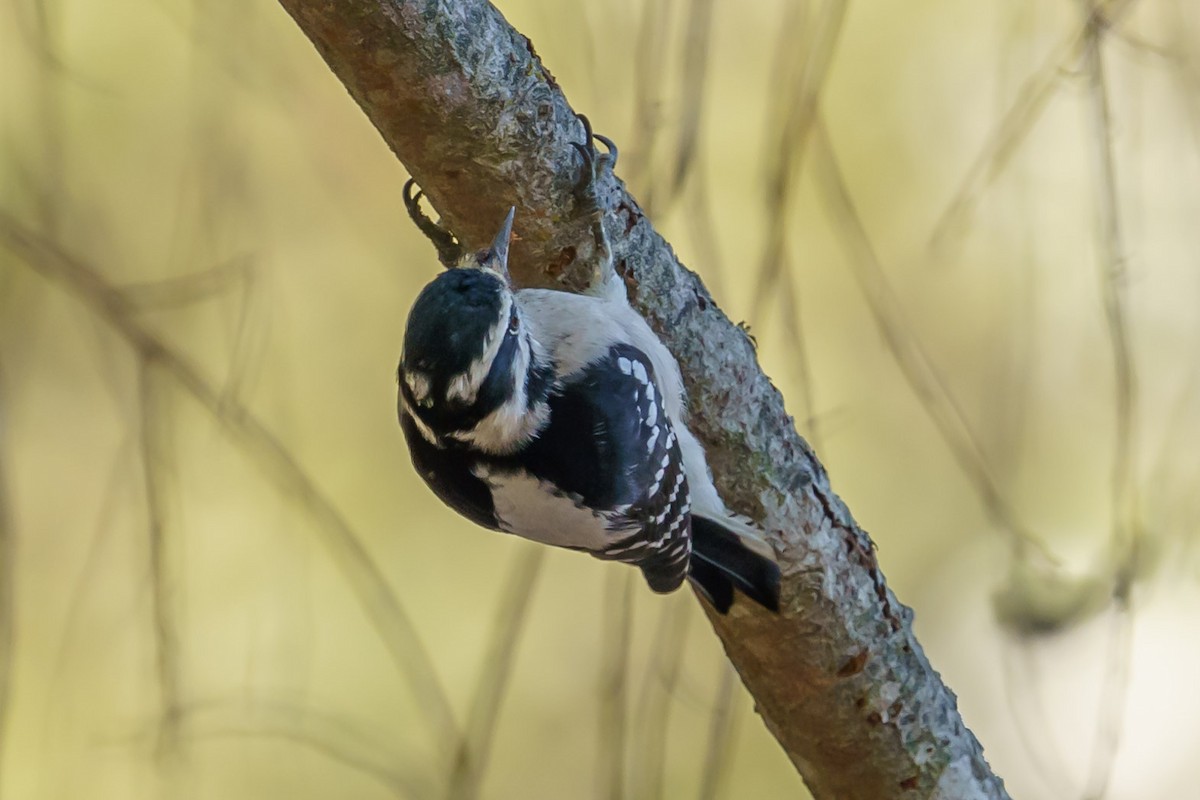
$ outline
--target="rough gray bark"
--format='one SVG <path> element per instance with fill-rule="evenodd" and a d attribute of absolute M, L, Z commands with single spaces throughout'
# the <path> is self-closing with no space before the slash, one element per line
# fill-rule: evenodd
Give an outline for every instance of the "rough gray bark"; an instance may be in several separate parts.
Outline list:
<path fill-rule="evenodd" d="M 877 566 L 871 542 L 830 487 L 825 471 L 795 429 L 779 394 L 758 366 L 751 340 L 719 310 L 699 280 L 679 263 L 617 179 L 607 179 L 601 190 L 617 265 L 634 305 L 663 337 L 681 364 L 692 410 L 692 428 L 706 446 L 718 486 L 731 507 L 749 515 L 770 531 L 784 571 L 783 615 L 774 616 L 746 603 L 711 621 L 765 720 L 817 798 L 1000 798 L 1008 795 L 985 761 L 979 743 L 962 722 L 953 695 L 929 664 L 911 630 L 911 612 L 894 598 Z M 510 267 L 519 283 L 577 290 L 587 280 L 591 235 L 570 194 L 580 166 L 571 142 L 582 140 L 581 126 L 531 44 L 483 0 L 280 0 L 418 182 L 447 225 L 472 245 L 485 244 L 510 203 L 519 208 Z"/>

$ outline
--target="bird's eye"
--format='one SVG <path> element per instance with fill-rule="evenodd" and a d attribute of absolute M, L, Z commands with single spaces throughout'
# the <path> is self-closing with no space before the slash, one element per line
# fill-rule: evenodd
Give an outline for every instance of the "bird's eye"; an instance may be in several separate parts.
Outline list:
<path fill-rule="evenodd" d="M 511 314 L 508 326 L 508 333 L 515 334 L 519 329 L 519 319 L 515 311 Z"/>

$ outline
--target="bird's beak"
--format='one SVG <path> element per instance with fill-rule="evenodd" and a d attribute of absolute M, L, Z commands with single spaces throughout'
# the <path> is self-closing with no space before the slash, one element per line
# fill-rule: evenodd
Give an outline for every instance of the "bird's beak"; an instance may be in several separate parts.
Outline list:
<path fill-rule="evenodd" d="M 490 257 L 485 266 L 501 275 L 507 283 L 511 283 L 507 265 L 513 223 L 515 215 L 515 206 L 511 206 L 505 219 L 490 248 Z"/>

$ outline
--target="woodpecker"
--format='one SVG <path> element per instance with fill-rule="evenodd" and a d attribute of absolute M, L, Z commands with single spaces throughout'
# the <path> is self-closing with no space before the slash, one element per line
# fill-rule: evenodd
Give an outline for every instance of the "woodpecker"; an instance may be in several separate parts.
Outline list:
<path fill-rule="evenodd" d="M 689 580 L 718 612 L 725 614 L 734 603 L 734 587 L 766 609 L 778 611 L 780 573 L 758 528 L 727 510 L 714 487 L 703 449 L 687 427 L 681 378 L 675 358 L 628 303 L 623 283 L 615 275 L 595 187 L 598 168 L 612 169 L 618 152 L 610 139 L 594 134 L 582 115 L 586 142 L 574 145 L 584 160 L 576 197 L 591 214 L 597 245 L 597 288 L 588 294 L 513 287 L 507 265 L 515 208 L 506 217 L 489 248 L 464 254 L 452 236 L 423 215 L 409 180 L 404 193 L 410 216 L 434 242 L 447 269 L 422 289 L 408 316 L 398 371 L 400 424 L 418 474 L 447 506 L 483 527 L 639 567 L 653 592 L 667 593 Z M 609 153 L 598 155 L 592 139 L 601 140 Z"/>

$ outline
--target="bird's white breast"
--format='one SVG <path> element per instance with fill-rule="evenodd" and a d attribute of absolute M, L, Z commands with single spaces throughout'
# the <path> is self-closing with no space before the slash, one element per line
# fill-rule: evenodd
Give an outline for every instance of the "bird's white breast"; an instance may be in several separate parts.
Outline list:
<path fill-rule="evenodd" d="M 610 524 L 610 517 L 583 506 L 571 497 L 555 491 L 553 486 L 524 472 L 494 471 L 480 465 L 473 472 L 487 484 L 492 494 L 495 514 L 502 530 L 530 539 L 554 546 L 598 551 L 610 546 L 629 532 L 613 529 Z"/>

